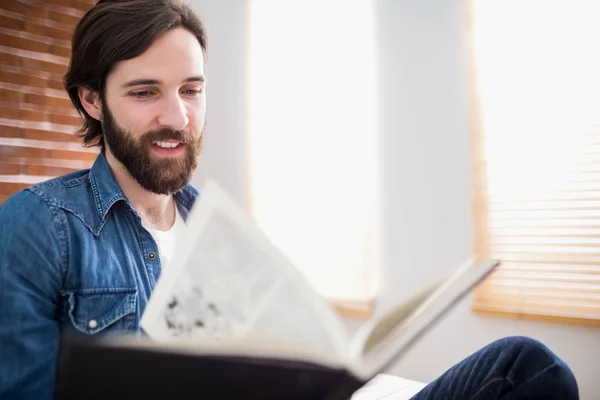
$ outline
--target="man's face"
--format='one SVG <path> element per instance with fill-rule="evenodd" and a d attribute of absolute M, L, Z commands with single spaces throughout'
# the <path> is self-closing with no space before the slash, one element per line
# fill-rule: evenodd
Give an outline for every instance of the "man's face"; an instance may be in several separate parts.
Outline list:
<path fill-rule="evenodd" d="M 136 58 L 120 62 L 107 79 L 105 95 L 102 101 L 102 123 L 107 149 L 145 189 L 153 193 L 169 195 L 184 187 L 189 181 L 197 165 L 198 157 L 202 147 L 206 111 L 204 60 L 202 48 L 193 34 L 182 28 L 174 28 L 158 38 L 146 52 Z"/>

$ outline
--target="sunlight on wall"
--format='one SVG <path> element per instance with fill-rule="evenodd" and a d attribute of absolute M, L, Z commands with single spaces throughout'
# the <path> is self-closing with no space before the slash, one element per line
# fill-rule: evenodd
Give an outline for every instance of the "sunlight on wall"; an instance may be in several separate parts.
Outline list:
<path fill-rule="evenodd" d="M 250 117 L 251 203 L 255 217 L 263 229 L 303 272 L 321 293 L 330 298 L 357 300 L 370 298 L 375 289 L 377 257 L 376 185 L 376 119 L 373 10 L 370 0 L 305 0 L 301 1 L 251 0 L 249 113 Z"/>
<path fill-rule="evenodd" d="M 600 52 L 595 50 L 600 31 L 596 16 L 600 10 L 600 3 L 593 1 L 567 1 L 475 0 L 476 52 L 482 103 L 484 114 L 485 146 L 491 200 L 542 200 L 569 184 L 574 189 L 585 189 L 585 182 L 580 182 L 578 188 L 572 178 L 594 159 L 586 160 L 584 154 L 591 141 L 597 146 L 600 141 L 590 135 L 596 135 L 600 124 L 598 109 L 600 105 Z"/>
<path fill-rule="evenodd" d="M 516 263 L 536 262 L 537 268 L 555 272 L 575 270 L 584 264 L 594 266 L 579 269 L 597 272 L 600 261 L 597 219 L 600 215 L 600 52 L 596 51 L 600 30 L 597 20 L 600 13 L 600 2 L 580 0 L 573 1 L 519 0 L 475 0 L 475 44 L 479 87 L 482 102 L 487 191 L 485 195 L 489 203 L 487 218 L 491 256 Z M 566 278 L 562 277 L 561 287 L 567 288 Z M 535 282 L 541 288 L 547 287 L 546 283 Z"/>

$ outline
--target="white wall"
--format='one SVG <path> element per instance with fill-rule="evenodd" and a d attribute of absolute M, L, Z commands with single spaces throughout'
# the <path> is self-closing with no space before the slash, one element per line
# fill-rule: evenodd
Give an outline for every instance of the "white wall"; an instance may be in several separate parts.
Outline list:
<path fill-rule="evenodd" d="M 207 67 L 207 83 L 206 87 L 207 99 L 207 123 L 205 145 L 193 183 L 199 186 L 207 177 L 216 178 L 242 206 L 248 206 L 247 189 L 247 171 L 248 159 L 246 129 L 246 66 L 248 53 L 247 18 L 247 0 L 189 0 L 190 4 L 197 10 L 207 26 L 209 37 L 209 45 Z"/>
<path fill-rule="evenodd" d="M 464 0 L 375 0 L 378 18 L 381 138 L 383 236 L 383 292 L 377 306 L 378 311 L 384 311 L 429 279 L 447 271 L 466 259 L 472 252 L 472 227 L 469 166 L 468 115 L 464 53 Z M 216 175 L 242 204 L 246 204 L 245 101 L 246 79 L 244 65 L 247 49 L 247 6 L 245 0 L 190 0 L 208 23 L 212 45 L 209 63 L 208 140 L 196 180 L 199 184 L 205 175 Z M 508 335 L 528 335 L 543 341 L 571 365 L 580 384 L 582 400 L 600 399 L 600 382 L 597 370 L 600 359 L 600 329 L 553 325 L 513 320 L 482 318 L 470 314 L 470 299 L 466 298 L 389 371 L 408 378 L 427 381 L 490 341 Z"/>
<path fill-rule="evenodd" d="M 464 11 L 465 0 L 377 0 L 379 50 L 382 138 L 384 239 L 384 288 L 380 306 L 384 310 L 419 285 L 467 259 L 473 250 L 469 151 Z M 395 366 L 390 371 L 409 378 L 428 381 L 456 362 L 490 341 L 509 335 L 528 335 L 543 341 L 571 365 L 580 383 L 582 399 L 600 399 L 600 383 L 597 378 L 600 361 L 600 329 L 562 326 L 513 320 L 482 318 L 470 313 L 471 298 L 466 298 Z"/>

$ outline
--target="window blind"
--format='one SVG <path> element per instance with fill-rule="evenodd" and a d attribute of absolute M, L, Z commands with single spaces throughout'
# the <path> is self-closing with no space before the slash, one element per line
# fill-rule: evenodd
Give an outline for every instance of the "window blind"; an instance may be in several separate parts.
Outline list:
<path fill-rule="evenodd" d="M 600 15 L 600 3 L 590 2 L 527 0 L 473 0 L 470 5 L 471 48 L 474 62 L 471 68 L 474 154 L 476 246 L 481 255 L 500 259 L 503 265 L 476 290 L 473 309 L 480 313 L 512 315 L 516 317 L 568 321 L 600 326 L 600 72 L 600 58 L 595 50 L 600 28 L 595 22 Z"/>

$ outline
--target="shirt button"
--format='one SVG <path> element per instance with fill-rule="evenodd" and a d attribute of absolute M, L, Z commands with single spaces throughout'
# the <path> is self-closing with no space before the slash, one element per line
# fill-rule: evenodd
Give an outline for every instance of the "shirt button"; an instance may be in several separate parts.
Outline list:
<path fill-rule="evenodd" d="M 88 327 L 91 329 L 95 329 L 97 326 L 97 321 L 95 320 L 90 320 L 88 323 Z"/>
<path fill-rule="evenodd" d="M 148 257 L 150 260 L 154 260 L 156 258 L 156 254 L 154 252 L 150 252 L 148 253 Z"/>

